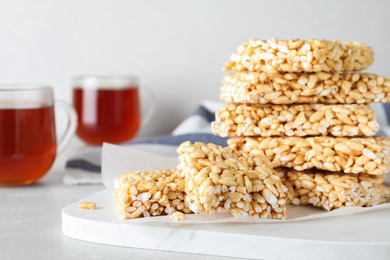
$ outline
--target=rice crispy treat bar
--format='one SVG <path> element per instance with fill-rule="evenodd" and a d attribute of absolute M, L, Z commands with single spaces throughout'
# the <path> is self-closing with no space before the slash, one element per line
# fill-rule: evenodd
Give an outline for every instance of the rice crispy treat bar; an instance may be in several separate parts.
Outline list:
<path fill-rule="evenodd" d="M 298 39 L 284 40 L 274 38 L 269 40 L 251 39 L 241 45 L 237 46 L 237 52 L 232 54 L 230 60 L 224 67 L 224 71 L 255 71 L 259 72 L 264 71 L 297 72 L 346 71 L 358 71 L 366 69 L 374 62 L 374 51 L 364 43 L 356 42 L 348 42 L 332 41 L 316 39 L 302 40 Z"/>
<path fill-rule="evenodd" d="M 177 168 L 185 175 L 186 199 L 191 210 L 196 213 L 203 214 L 208 214 L 229 212 L 234 216 L 249 216 L 263 218 L 284 219 L 286 216 L 286 201 L 288 198 L 287 189 L 281 182 L 280 178 L 268 164 L 269 161 L 261 156 L 253 155 L 235 150 L 228 147 L 223 147 L 211 144 L 183 142 L 178 148 L 179 158 L 180 163 Z"/>
<path fill-rule="evenodd" d="M 385 202 L 390 196 L 390 189 L 382 185 L 385 179 L 385 175 L 374 176 L 370 175 L 354 175 L 339 173 L 333 173 L 317 170 L 306 170 L 301 172 L 286 168 L 276 168 L 275 170 L 281 177 L 284 184 L 289 187 L 289 191 L 293 196 L 291 203 L 295 205 L 305 205 L 309 204 L 326 209 L 328 211 L 342 207 L 361 206 L 373 206 Z"/>
<path fill-rule="evenodd" d="M 146 217 L 164 214 L 172 214 L 177 211 L 187 213 L 191 213 L 191 210 L 185 206 L 185 191 L 184 193 L 185 183 L 183 178 L 181 178 L 179 172 L 175 170 L 157 170 L 152 172 L 142 171 L 138 171 L 125 173 L 115 180 L 114 191 L 113 195 L 114 199 L 114 204 L 121 217 L 125 219 L 132 219 L 142 216 Z"/>
<path fill-rule="evenodd" d="M 322 135 L 345 136 L 373 136 L 379 130 L 379 126 L 375 118 L 375 113 L 369 105 L 336 105 L 314 104 L 274 105 L 250 105 L 244 104 L 230 103 L 221 107 L 216 113 L 216 118 L 212 125 L 212 130 L 214 134 L 224 137 L 229 136 L 260 136 L 264 137 L 273 136 L 315 136 Z"/>
<path fill-rule="evenodd" d="M 341 73 L 336 72 L 330 73 L 326 72 L 312 73 L 294 73 L 240 72 L 242 73 L 229 74 L 225 75 L 219 98 L 223 101 L 241 103 L 264 104 L 270 103 L 275 104 L 312 103 L 347 104 L 380 103 L 390 103 L 390 77 L 367 73 Z"/>
<path fill-rule="evenodd" d="M 366 137 L 355 138 L 341 137 L 319 136 L 321 137 L 236 137 L 228 139 L 228 144 L 231 148 L 257 155 L 266 156 L 271 162 L 271 167 L 286 167 L 301 171 L 314 168 L 333 172 L 337 172 L 341 171 L 345 173 L 379 175 L 387 173 L 390 169 L 390 138 L 382 136 Z"/>

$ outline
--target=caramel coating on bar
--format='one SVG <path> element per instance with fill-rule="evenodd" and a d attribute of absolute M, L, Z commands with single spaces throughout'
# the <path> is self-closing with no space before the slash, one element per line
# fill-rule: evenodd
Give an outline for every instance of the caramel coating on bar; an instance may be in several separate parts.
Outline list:
<path fill-rule="evenodd" d="M 375 113 L 369 105 L 326 105 L 322 104 L 266 105 L 252 105 L 232 103 L 222 106 L 216 113 L 216 118 L 212 125 L 212 130 L 214 134 L 224 137 L 229 136 L 260 136 L 264 137 L 273 136 L 319 136 L 323 135 L 344 136 L 373 136 L 379 130 L 379 126 L 375 118 Z"/>
<path fill-rule="evenodd" d="M 298 171 L 314 168 L 328 171 L 337 172 L 341 171 L 345 173 L 379 175 L 387 173 L 390 169 L 390 138 L 381 136 L 353 138 L 341 137 L 319 136 L 319 137 L 236 137 L 228 139 L 228 144 L 231 148 L 247 152 L 252 154 L 266 156 L 271 162 L 272 168 L 281 167 L 293 168 Z"/>
<path fill-rule="evenodd" d="M 156 170 L 151 172 L 143 171 L 128 172 L 120 176 L 115 182 L 113 197 L 114 197 L 114 204 L 121 217 L 125 219 L 132 219 L 142 216 L 146 217 L 153 216 L 157 216 L 163 214 L 172 214 L 177 211 L 187 213 L 191 213 L 191 210 L 184 204 L 185 198 L 185 183 L 183 178 L 181 178 L 179 172 L 172 170 Z"/>
<path fill-rule="evenodd" d="M 274 38 L 269 40 L 251 39 L 237 47 L 237 52 L 232 54 L 230 60 L 223 69 L 226 71 L 255 71 L 259 72 L 263 71 L 274 72 L 317 72 L 340 71 L 358 71 L 366 69 L 374 62 L 374 53 L 372 49 L 365 44 L 357 41 L 351 42 L 332 41 L 316 39 L 302 40 L 298 39 L 284 40 Z"/>
<path fill-rule="evenodd" d="M 336 72 L 330 73 L 325 72 L 313 73 L 276 73 L 240 72 L 242 73 L 229 74 L 225 75 L 219 98 L 223 101 L 241 103 L 264 104 L 270 103 L 275 104 L 312 103 L 349 104 L 378 103 L 390 103 L 390 80 L 388 76 L 384 76 L 368 73 L 341 73 Z"/>
<path fill-rule="evenodd" d="M 281 182 L 280 178 L 268 164 L 268 160 L 261 156 L 253 155 L 226 147 L 218 146 L 214 144 L 195 143 L 185 142 L 178 147 L 179 159 L 180 163 L 178 168 L 185 177 L 186 187 L 186 199 L 191 210 L 196 213 L 203 214 L 208 214 L 229 212 L 234 216 L 249 216 L 261 218 L 285 219 L 287 193 L 287 189 Z"/>
<path fill-rule="evenodd" d="M 317 170 L 306 170 L 301 172 L 286 168 L 276 168 L 275 171 L 280 175 L 283 183 L 288 187 L 293 199 L 288 202 L 297 205 L 305 205 L 309 204 L 326 209 L 328 211 L 342 207 L 363 206 L 367 207 L 377 205 L 386 201 L 390 196 L 390 189 L 382 185 L 385 179 L 385 175 L 374 176 L 370 175 L 352 175 L 337 172 L 333 173 Z"/>

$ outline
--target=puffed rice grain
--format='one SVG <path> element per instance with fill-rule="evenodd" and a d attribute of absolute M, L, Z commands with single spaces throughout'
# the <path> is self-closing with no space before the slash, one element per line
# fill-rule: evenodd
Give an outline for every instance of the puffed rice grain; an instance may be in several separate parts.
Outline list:
<path fill-rule="evenodd" d="M 94 202 L 83 202 L 78 204 L 79 208 L 84 209 L 95 209 L 97 204 Z"/>
<path fill-rule="evenodd" d="M 170 219 L 176 221 L 182 221 L 186 219 L 186 217 L 182 212 L 178 212 L 178 211 L 170 215 Z"/>

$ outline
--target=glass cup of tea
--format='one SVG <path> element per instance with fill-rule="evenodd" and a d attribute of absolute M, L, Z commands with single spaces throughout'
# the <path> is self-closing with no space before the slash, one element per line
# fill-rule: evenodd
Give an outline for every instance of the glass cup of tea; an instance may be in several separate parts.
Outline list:
<path fill-rule="evenodd" d="M 141 111 L 140 90 L 137 77 L 131 76 L 97 76 L 87 75 L 85 76 L 75 76 L 73 79 L 73 104 L 77 112 L 78 118 L 78 126 L 76 132 L 77 136 L 86 143 L 90 145 L 101 145 L 105 142 L 112 143 L 120 143 L 131 140 L 136 136 L 141 125 L 150 120 L 154 110 L 154 104 L 152 96 L 150 92 L 145 92 L 149 100 L 146 112 L 143 117 Z"/>
<path fill-rule="evenodd" d="M 75 131 L 77 123 L 77 116 L 75 111 L 71 105 L 61 101 L 54 101 L 53 89 L 51 87 L 38 85 L 0 85 L 0 186 L 11 186 L 28 185 L 37 181 L 49 171 L 57 155 L 66 147 Z M 61 108 L 66 112 L 68 119 L 68 123 L 64 132 L 57 143 L 55 115 L 55 106 Z"/>

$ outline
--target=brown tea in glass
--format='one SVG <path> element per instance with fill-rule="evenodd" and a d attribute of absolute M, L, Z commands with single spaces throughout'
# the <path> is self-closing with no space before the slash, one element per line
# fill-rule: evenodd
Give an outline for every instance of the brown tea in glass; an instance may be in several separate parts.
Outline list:
<path fill-rule="evenodd" d="M 61 103 L 67 113 L 69 121 L 67 129 L 57 147 L 57 141 L 55 121 L 53 90 L 49 87 L 42 86 L 6 85 L 0 86 L 0 186 L 10 186 L 27 185 L 35 182 L 48 172 L 52 165 L 59 150 L 62 150 L 69 141 L 76 127 L 76 114 L 71 106 Z"/>
<path fill-rule="evenodd" d="M 114 143 L 120 143 L 130 140 L 136 136 L 141 124 L 141 118 L 139 96 L 139 91 L 136 78 L 128 76 L 79 76 L 74 78 L 73 87 L 73 103 L 78 115 L 78 125 L 76 133 L 79 138 L 88 144 L 93 145 L 102 145 L 103 142 Z"/>
<path fill-rule="evenodd" d="M 0 180 L 5 183 L 22 182 L 31 183 L 38 179 L 49 170 L 55 158 L 57 148 L 53 106 L 48 106 L 37 108 L 22 108 L 18 109 L 6 108 L 0 108 Z"/>

